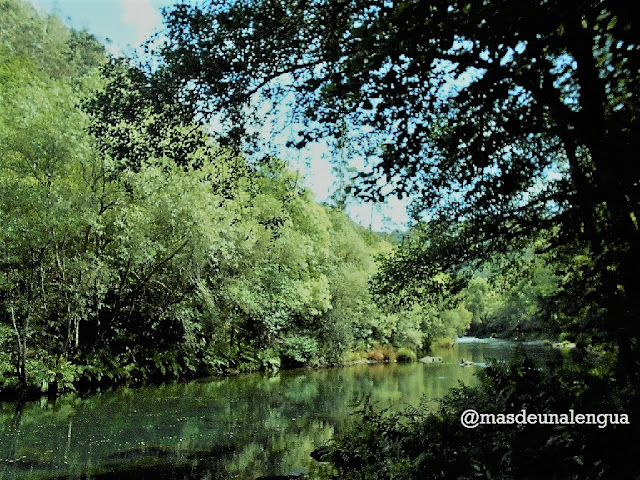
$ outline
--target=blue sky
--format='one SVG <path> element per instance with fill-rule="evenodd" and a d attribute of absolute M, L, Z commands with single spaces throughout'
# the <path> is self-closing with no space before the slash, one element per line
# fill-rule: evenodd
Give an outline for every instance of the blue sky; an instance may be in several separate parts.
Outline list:
<path fill-rule="evenodd" d="M 77 29 L 85 28 L 104 41 L 110 40 L 108 47 L 112 54 L 121 54 L 129 52 L 147 38 L 151 33 L 162 28 L 162 22 L 161 9 L 174 3 L 170 0 L 31 0 L 32 4 L 41 11 L 54 13 L 61 17 L 71 26 Z"/>
<path fill-rule="evenodd" d="M 55 13 L 74 29 L 86 29 L 105 42 L 108 50 L 115 55 L 125 55 L 134 52 L 141 43 L 153 33 L 162 29 L 162 20 L 161 9 L 175 4 L 174 0 L 29 0 L 37 9 L 44 13 Z M 282 156 L 288 160 L 293 168 L 299 169 L 306 179 L 305 183 L 312 190 L 317 201 L 322 202 L 331 194 L 334 178 L 331 172 L 330 155 L 326 145 L 316 144 L 298 152 L 290 150 L 282 152 Z M 406 203 L 390 197 L 384 205 L 363 204 L 353 200 L 346 210 L 352 218 L 368 228 L 372 222 L 373 230 L 392 230 L 398 228 L 403 228 L 408 219 L 405 211 Z"/>

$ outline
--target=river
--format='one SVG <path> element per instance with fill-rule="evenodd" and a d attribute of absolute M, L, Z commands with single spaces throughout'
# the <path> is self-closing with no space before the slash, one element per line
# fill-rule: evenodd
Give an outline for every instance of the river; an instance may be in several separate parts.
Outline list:
<path fill-rule="evenodd" d="M 283 371 L 275 375 L 252 374 L 132 388 L 116 388 L 83 398 L 74 394 L 61 397 L 54 401 L 43 400 L 27 403 L 20 411 L 11 403 L 0 404 L 0 479 L 133 479 L 137 480 L 173 478 L 254 480 L 260 476 L 310 474 L 322 466 L 310 458 L 309 453 L 329 439 L 367 398 L 382 408 L 401 409 L 408 405 L 418 406 L 423 401 L 431 406 L 460 382 L 471 386 L 476 380 L 473 374 L 491 359 L 508 360 L 520 344 L 508 341 L 461 338 L 452 348 L 436 350 L 433 355 L 442 357 L 442 363 L 380 364 L 313 370 L 304 369 Z M 522 346 L 532 357 L 544 360 L 553 358 L 558 352 L 538 344 L 526 344 Z M 474 362 L 469 367 L 459 366 L 462 359 Z"/>

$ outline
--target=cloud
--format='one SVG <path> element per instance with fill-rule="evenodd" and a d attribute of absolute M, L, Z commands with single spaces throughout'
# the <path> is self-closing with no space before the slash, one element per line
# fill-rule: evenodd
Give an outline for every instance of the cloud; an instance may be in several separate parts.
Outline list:
<path fill-rule="evenodd" d="M 123 11 L 122 20 L 129 25 L 135 30 L 135 41 L 138 45 L 148 38 L 161 24 L 162 18 L 160 12 L 151 4 L 151 0 L 121 0 L 121 3 Z"/>

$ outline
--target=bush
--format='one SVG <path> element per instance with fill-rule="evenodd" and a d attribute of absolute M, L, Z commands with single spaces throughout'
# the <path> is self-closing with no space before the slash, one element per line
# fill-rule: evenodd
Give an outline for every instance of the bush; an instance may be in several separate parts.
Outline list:
<path fill-rule="evenodd" d="M 396 362 L 417 362 L 417 354 L 412 350 L 408 348 L 399 348 L 396 354 Z"/>
<path fill-rule="evenodd" d="M 280 352 L 278 348 L 270 347 L 266 349 L 258 352 L 257 356 L 260 362 L 262 369 L 269 372 L 275 372 L 280 369 L 281 363 Z"/>
<path fill-rule="evenodd" d="M 366 359 L 367 358 L 367 354 L 363 351 L 361 350 L 357 350 L 359 351 L 353 351 L 347 352 L 343 355 L 341 359 L 342 363 L 346 363 L 347 364 L 349 363 L 361 361 Z"/>
<path fill-rule="evenodd" d="M 640 459 L 636 452 L 640 437 L 640 428 L 630 420 L 631 425 L 608 425 L 605 429 L 593 425 L 483 425 L 473 429 L 464 429 L 460 423 L 461 413 L 470 408 L 482 413 L 507 414 L 527 409 L 529 413 L 567 413 L 571 408 L 577 413 L 627 413 L 630 419 L 638 417 L 637 386 L 620 386 L 609 377 L 589 375 L 575 366 L 565 366 L 551 370 L 539 370 L 526 358 L 520 358 L 507 365 L 493 364 L 480 374 L 481 384 L 477 387 L 461 387 L 453 390 L 442 400 L 438 413 L 432 414 L 426 405 L 418 409 L 412 408 L 401 414 L 384 414 L 367 405 L 359 412 L 360 419 L 334 439 L 328 448 L 326 457 L 338 471 L 338 478 L 363 480 L 392 478 L 396 480 L 423 479 L 443 480 L 453 478 L 499 478 L 504 480 L 527 478 L 570 479 L 640 478 Z"/>
<path fill-rule="evenodd" d="M 367 359 L 381 362 L 385 360 L 385 357 L 383 353 L 377 350 L 374 350 L 367 353 Z"/>
<path fill-rule="evenodd" d="M 303 335 L 297 335 L 295 334 L 288 337 L 283 341 L 282 350 L 282 364 L 286 366 L 299 366 L 316 362 L 319 351 L 319 347 L 317 341 L 313 338 Z"/>
<path fill-rule="evenodd" d="M 366 354 L 368 359 L 381 362 L 386 361 L 396 361 L 396 353 L 393 347 L 391 346 L 382 347 L 378 344 Z"/>

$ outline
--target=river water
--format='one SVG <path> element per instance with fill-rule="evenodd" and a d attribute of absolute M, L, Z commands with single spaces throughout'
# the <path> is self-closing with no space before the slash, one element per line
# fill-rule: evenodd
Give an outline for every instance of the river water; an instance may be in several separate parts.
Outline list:
<path fill-rule="evenodd" d="M 554 358 L 557 352 L 538 344 L 521 344 L 505 341 L 462 338 L 452 348 L 437 350 L 432 355 L 442 357 L 442 363 L 380 364 L 313 370 L 306 369 L 283 371 L 276 375 L 253 374 L 134 388 L 118 388 L 83 398 L 70 394 L 53 401 L 31 402 L 18 411 L 11 403 L 0 404 L 0 479 L 133 479 L 137 480 L 173 478 L 254 480 L 260 476 L 310 474 L 323 466 L 310 458 L 309 453 L 325 442 L 348 421 L 354 410 L 367 399 L 382 408 L 401 409 L 409 405 L 418 406 L 422 401 L 432 405 L 460 382 L 471 386 L 476 380 L 473 374 L 491 359 L 508 361 L 520 344 L 532 357 L 545 361 Z M 474 363 L 466 367 L 459 365 L 462 359 Z"/>

